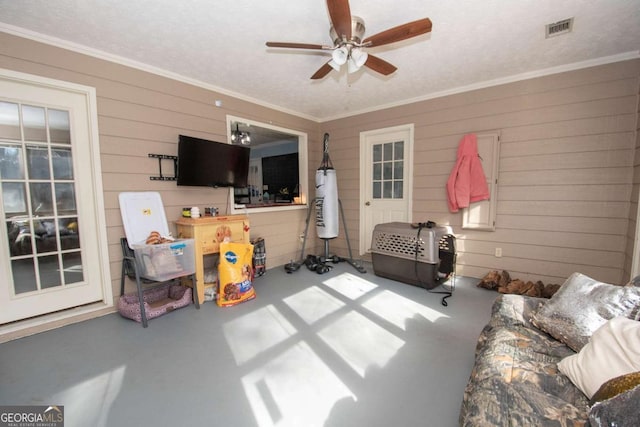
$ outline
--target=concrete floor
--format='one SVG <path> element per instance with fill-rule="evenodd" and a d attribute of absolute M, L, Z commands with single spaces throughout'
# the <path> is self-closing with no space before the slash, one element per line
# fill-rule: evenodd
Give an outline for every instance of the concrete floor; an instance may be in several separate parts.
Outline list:
<path fill-rule="evenodd" d="M 498 294 L 476 287 L 477 279 L 457 278 L 455 292 L 447 308 L 440 305 L 441 297 L 426 290 L 375 276 L 370 265 L 365 265 L 369 273 L 361 274 L 344 262 L 324 276 L 302 269 L 290 275 L 278 266 L 255 280 L 256 299 L 233 307 L 221 308 L 209 301 L 196 311 L 194 304 L 150 321 L 148 328 L 114 314 L 72 325 L 0 345 L 0 405 L 64 405 L 66 426 L 370 426 L 456 426 L 463 391 L 473 364 L 476 339 L 490 315 L 491 304 Z"/>

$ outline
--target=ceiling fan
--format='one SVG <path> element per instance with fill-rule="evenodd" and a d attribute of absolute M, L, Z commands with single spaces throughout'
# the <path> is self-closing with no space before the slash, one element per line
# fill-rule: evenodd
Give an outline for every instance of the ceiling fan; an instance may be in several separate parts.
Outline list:
<path fill-rule="evenodd" d="M 266 42 L 267 47 L 278 48 L 288 48 L 326 50 L 332 50 L 332 59 L 317 70 L 310 79 L 320 79 L 326 76 L 332 69 L 339 70 L 341 65 L 348 64 L 348 72 L 354 72 L 364 66 L 384 75 L 388 75 L 397 70 L 395 66 L 380 58 L 365 52 L 363 48 L 380 46 L 400 41 L 430 32 L 432 28 L 432 23 L 429 18 L 422 19 L 400 25 L 363 39 L 365 31 L 364 21 L 360 18 L 351 14 L 348 0 L 326 0 L 331 22 L 330 35 L 333 42 L 333 46 L 315 44 L 280 42 Z"/>

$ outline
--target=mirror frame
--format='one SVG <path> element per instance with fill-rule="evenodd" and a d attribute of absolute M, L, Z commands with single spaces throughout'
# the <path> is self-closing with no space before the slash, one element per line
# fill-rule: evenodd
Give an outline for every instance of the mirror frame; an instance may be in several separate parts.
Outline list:
<path fill-rule="evenodd" d="M 242 214 L 266 212 L 277 212 L 287 210 L 308 209 L 308 137 L 307 133 L 302 132 L 240 117 L 237 116 L 227 115 L 227 142 L 231 145 L 231 140 L 232 122 L 239 122 L 245 123 L 251 126 L 256 126 L 280 132 L 286 134 L 297 136 L 298 140 L 298 168 L 301 204 L 284 204 L 280 206 L 256 207 L 238 207 L 234 202 L 234 187 L 229 187 L 229 212 L 232 214 Z"/>

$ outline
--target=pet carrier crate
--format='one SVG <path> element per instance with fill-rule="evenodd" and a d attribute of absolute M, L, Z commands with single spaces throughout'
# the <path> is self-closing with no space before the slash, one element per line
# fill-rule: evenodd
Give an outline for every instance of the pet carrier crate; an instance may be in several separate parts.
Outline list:
<path fill-rule="evenodd" d="M 428 289 L 433 289 L 454 272 L 455 258 L 455 239 L 451 232 L 449 227 L 435 225 L 431 227 L 414 227 L 409 223 L 393 222 L 376 225 L 372 237 L 372 258 L 374 273 L 379 276 L 388 278 Z"/>

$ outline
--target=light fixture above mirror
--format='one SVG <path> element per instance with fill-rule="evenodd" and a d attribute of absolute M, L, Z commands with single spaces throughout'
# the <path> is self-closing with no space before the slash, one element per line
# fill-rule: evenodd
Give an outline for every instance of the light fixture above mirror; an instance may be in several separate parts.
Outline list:
<path fill-rule="evenodd" d="M 240 131 L 238 122 L 237 124 L 236 122 L 236 129 L 231 131 L 231 140 L 232 144 L 249 145 L 250 145 L 251 141 L 251 139 L 250 132 L 246 131 Z"/>

